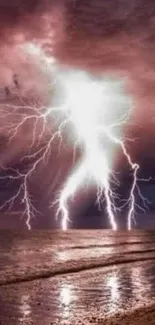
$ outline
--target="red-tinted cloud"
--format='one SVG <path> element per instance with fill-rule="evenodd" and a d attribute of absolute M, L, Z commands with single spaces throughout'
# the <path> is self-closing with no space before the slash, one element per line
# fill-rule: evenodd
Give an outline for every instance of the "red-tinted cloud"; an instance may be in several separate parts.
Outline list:
<path fill-rule="evenodd" d="M 27 58 L 16 45 L 28 41 L 37 41 L 49 55 L 54 56 L 63 63 L 76 67 L 87 69 L 96 72 L 117 74 L 127 78 L 126 88 L 134 97 L 134 124 L 129 129 L 129 135 L 139 139 L 132 144 L 131 151 L 135 158 L 142 161 L 148 151 L 154 156 L 154 148 L 153 141 L 154 137 L 155 95 L 154 51 L 155 41 L 155 5 L 154 0 L 132 0 L 128 1 L 116 0 L 11 0 L 0 0 L 0 88 L 11 84 L 13 73 L 19 74 L 21 79 L 23 95 L 29 98 L 29 92 L 44 101 L 46 97 L 46 90 L 47 80 L 40 70 L 39 64 L 31 58 Z M 22 129 L 11 144 L 7 143 L 8 132 L 1 132 L 1 136 L 4 142 L 1 146 L 1 159 L 4 164 L 11 164 L 11 161 L 18 161 L 28 149 L 32 140 L 31 124 L 28 130 Z M 59 158 L 55 159 L 57 143 L 52 149 L 50 158 L 43 184 L 45 193 L 49 193 L 54 175 L 60 167 L 62 171 L 57 184 L 60 185 L 72 163 L 72 151 L 63 152 Z M 42 175 L 41 170 L 37 180 L 39 185 Z M 0 127 L 5 124 L 5 120 L 1 117 Z"/>

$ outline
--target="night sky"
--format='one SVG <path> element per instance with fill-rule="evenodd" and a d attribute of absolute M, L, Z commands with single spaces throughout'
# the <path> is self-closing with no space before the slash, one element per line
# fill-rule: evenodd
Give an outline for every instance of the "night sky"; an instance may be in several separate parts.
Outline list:
<path fill-rule="evenodd" d="M 18 191 L 20 184 L 20 179 L 12 180 L 3 177 L 15 175 L 14 169 L 24 173 L 34 161 L 23 157 L 27 156 L 32 140 L 34 123 L 26 123 L 10 143 L 9 138 L 9 131 L 13 122 L 18 118 L 9 107 L 13 105 L 20 105 L 21 98 L 23 98 L 25 107 L 35 99 L 44 105 L 48 105 L 48 77 L 43 72 L 38 62 L 33 57 L 26 55 L 19 49 L 19 45 L 34 41 L 41 46 L 49 56 L 54 55 L 60 62 L 76 68 L 85 69 L 94 73 L 103 72 L 127 78 L 126 91 L 132 95 L 134 106 L 132 122 L 126 129 L 126 134 L 135 140 L 128 146 L 133 159 L 141 165 L 140 178 L 153 178 L 147 182 L 138 182 L 142 193 L 150 202 L 149 209 L 145 214 L 137 208 L 137 228 L 155 228 L 155 153 L 154 149 L 155 129 L 155 68 L 154 64 L 155 42 L 155 5 L 154 0 L 136 0 L 132 1 L 112 0 L 29 0 L 0 0 L 0 106 L 0 163 L 1 167 L 0 176 L 0 204 L 2 204 Z M 34 205 L 39 212 L 32 221 L 32 227 L 39 228 L 48 228 L 59 227 L 54 218 L 55 209 L 49 206 L 56 196 L 68 174 L 73 162 L 73 151 L 70 145 L 63 146 L 60 155 L 58 151 L 58 141 L 56 140 L 52 145 L 48 161 L 44 164 L 40 165 L 29 181 L 29 189 Z M 100 212 L 95 204 L 96 196 L 96 189 L 90 188 L 87 193 L 78 193 L 74 204 L 71 208 L 72 219 L 71 228 L 108 228 L 109 224 L 104 210 Z M 23 207 L 20 196 L 8 212 L 7 205 L 2 210 L 2 214 L 0 218 L 0 228 L 6 228 L 25 227 L 21 214 Z M 116 161 L 116 170 L 120 172 L 120 179 L 122 186 L 118 190 L 121 200 L 127 197 L 132 180 L 129 169 L 121 153 L 118 153 Z M 127 210 L 125 208 L 118 216 L 119 223 L 121 228 L 125 227 Z M 46 132 L 40 144 L 41 147 L 50 135 Z M 141 207 L 141 201 L 136 193 L 137 202 Z M 34 150 L 39 145 L 35 143 Z M 77 153 L 77 160 L 81 153 Z M 37 131 L 39 135 L 39 125 Z"/>

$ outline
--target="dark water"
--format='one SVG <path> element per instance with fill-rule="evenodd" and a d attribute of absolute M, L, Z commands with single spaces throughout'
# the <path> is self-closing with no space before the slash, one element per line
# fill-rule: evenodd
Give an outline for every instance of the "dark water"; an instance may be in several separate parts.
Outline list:
<path fill-rule="evenodd" d="M 155 300 L 155 232 L 132 232 L 128 233 L 124 232 L 94 231 L 73 231 L 65 233 L 59 232 L 37 232 L 25 233 L 4 231 L 0 233 L 0 312 L 0 320 L 2 325 L 27 324 L 43 325 L 54 324 L 63 324 L 64 321 L 70 321 L 70 324 L 77 324 L 81 321 L 85 324 L 99 324 L 96 320 L 92 321 L 94 314 L 97 320 L 115 313 L 136 309 L 142 306 L 149 306 L 154 304 Z"/>

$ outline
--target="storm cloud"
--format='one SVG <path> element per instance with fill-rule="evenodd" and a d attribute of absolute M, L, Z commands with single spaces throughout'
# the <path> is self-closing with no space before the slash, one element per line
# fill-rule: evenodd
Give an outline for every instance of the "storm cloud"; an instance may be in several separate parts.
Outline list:
<path fill-rule="evenodd" d="M 74 68 L 78 68 L 97 73 L 113 75 L 120 77 L 127 77 L 126 90 L 132 94 L 134 106 L 132 125 L 128 126 L 127 134 L 136 140 L 130 146 L 134 159 L 142 162 L 146 169 L 148 155 L 154 162 L 154 149 L 155 101 L 155 67 L 154 63 L 155 41 L 155 0 L 133 0 L 129 1 L 113 0 L 0 0 L 0 88 L 12 87 L 12 79 L 15 74 L 19 75 L 20 91 L 25 99 L 37 97 L 42 103 L 47 104 L 48 75 L 43 74 L 40 66 L 40 62 L 24 53 L 20 45 L 29 42 L 34 42 L 43 48 L 46 53 L 62 63 Z M 8 143 L 8 133 L 3 126 L 5 121 L 1 114 L 0 126 L 1 146 L 1 160 L 4 165 L 15 165 L 21 161 L 21 157 L 28 151 L 32 139 L 31 124 L 27 129 L 23 128 L 11 144 Z M 56 152 L 58 144 L 56 143 L 52 149 L 48 165 L 45 169 L 51 172 L 44 179 L 44 191 L 46 197 L 53 190 L 52 183 L 60 167 L 60 172 L 56 184 L 56 190 L 60 186 L 72 162 L 72 150 L 64 151 L 55 161 Z M 41 178 L 44 171 L 39 171 L 38 180 L 34 178 L 34 183 L 39 184 Z M 1 98 L 1 105 L 7 104 Z M 120 163 L 122 167 L 122 158 L 120 154 Z M 21 162 L 20 169 L 24 168 Z M 44 192 L 40 189 L 40 193 Z"/>

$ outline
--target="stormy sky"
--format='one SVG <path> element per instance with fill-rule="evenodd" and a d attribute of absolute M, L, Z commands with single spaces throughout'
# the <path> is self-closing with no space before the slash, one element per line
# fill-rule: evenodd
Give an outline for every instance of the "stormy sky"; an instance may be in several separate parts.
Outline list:
<path fill-rule="evenodd" d="M 14 115 L 11 105 L 20 105 L 19 93 L 24 101 L 23 106 L 35 99 L 46 105 L 48 101 L 48 76 L 42 70 L 38 61 L 23 52 L 21 46 L 28 42 L 35 42 L 40 45 L 49 56 L 53 56 L 59 61 L 69 66 L 87 70 L 96 73 L 104 73 L 127 78 L 126 89 L 133 97 L 134 106 L 132 122 L 128 127 L 127 134 L 135 140 L 130 145 L 130 151 L 134 160 L 141 164 L 141 177 L 152 177 L 151 181 L 141 185 L 142 191 L 151 201 L 149 216 L 140 216 L 138 225 L 154 227 L 155 221 L 152 217 L 155 205 L 154 191 L 155 159 L 154 155 L 155 123 L 155 75 L 154 71 L 155 23 L 155 5 L 153 0 L 146 1 L 142 0 L 123 1 L 119 0 L 65 0 L 0 0 L 0 67 L 1 71 L 0 78 L 0 127 L 1 199 L 2 203 L 15 193 L 20 185 L 20 180 L 9 181 L 4 179 L 4 175 L 12 175 L 12 169 L 23 171 L 27 169 L 32 162 L 27 159 L 22 159 L 27 153 L 31 144 L 34 125 L 33 121 L 23 126 L 13 140 L 9 142 L 10 130 L 13 120 L 19 117 Z M 55 225 L 53 210 L 49 209 L 49 203 L 59 189 L 72 165 L 73 150 L 69 147 L 65 148 L 58 154 L 58 144 L 56 140 L 51 149 L 51 153 L 48 162 L 39 167 L 30 182 L 30 189 L 36 208 L 41 212 L 33 222 L 35 227 L 51 227 Z M 80 208 L 76 205 L 73 227 L 102 227 L 107 226 L 94 204 L 95 200 L 95 195 L 93 190 L 77 202 L 81 201 Z M 22 227 L 24 223 L 20 218 L 23 206 L 19 198 L 14 204 L 11 211 L 20 211 L 13 216 L 9 211 L 1 216 L 0 227 Z M 121 171 L 122 197 L 127 195 L 131 180 L 130 174 L 121 152 L 116 166 Z M 49 135 L 47 131 L 43 140 L 46 142 Z M 95 215 L 99 215 L 97 220 Z M 146 222 L 147 217 L 150 221 Z"/>

